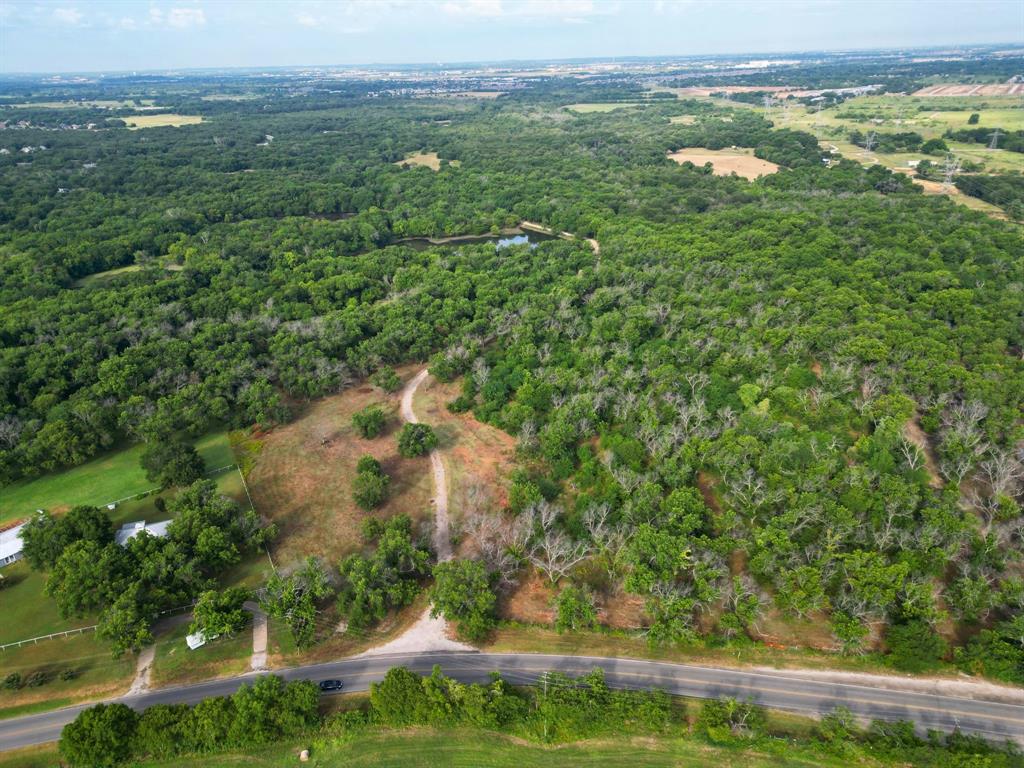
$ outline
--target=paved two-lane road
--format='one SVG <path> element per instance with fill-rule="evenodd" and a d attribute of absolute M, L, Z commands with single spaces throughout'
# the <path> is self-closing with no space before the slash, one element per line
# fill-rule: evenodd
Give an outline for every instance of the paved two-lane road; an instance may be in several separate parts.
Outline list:
<path fill-rule="evenodd" d="M 425 675 L 437 663 L 445 674 L 464 682 L 484 682 L 494 670 L 514 684 L 532 683 L 550 669 L 577 676 L 596 667 L 604 668 L 609 686 L 620 688 L 659 688 L 675 695 L 703 698 L 727 696 L 748 699 L 770 708 L 817 716 L 843 705 L 860 717 L 912 721 L 921 727 L 947 731 L 957 728 L 997 740 L 1010 739 L 1024 745 L 1024 705 L 903 691 L 787 677 L 785 672 L 754 672 L 642 660 L 510 653 L 444 652 L 365 657 L 276 671 L 286 679 L 310 679 L 341 678 L 349 691 L 366 690 L 371 682 L 380 680 L 389 668 L 402 665 Z M 87 705 L 0 721 L 0 751 L 57 740 L 62 729 Z M 138 709 L 161 703 L 195 703 L 207 697 L 230 694 L 254 676 L 250 674 L 175 688 L 160 689 L 118 700 Z"/>

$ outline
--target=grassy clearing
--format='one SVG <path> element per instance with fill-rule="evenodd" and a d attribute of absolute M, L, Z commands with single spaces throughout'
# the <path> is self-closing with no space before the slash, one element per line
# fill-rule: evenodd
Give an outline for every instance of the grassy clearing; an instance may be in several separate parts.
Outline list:
<path fill-rule="evenodd" d="M 713 165 L 714 175 L 727 176 L 734 173 L 745 178 L 753 180 L 761 176 L 773 174 L 779 170 L 779 166 L 771 162 L 754 157 L 753 150 L 747 149 L 712 150 L 700 148 L 687 148 L 673 153 L 669 153 L 668 157 L 678 163 L 690 162 L 697 166 L 702 166 L 709 162 Z"/>
<path fill-rule="evenodd" d="M 644 106 L 645 102 L 618 102 L 616 103 L 583 103 L 567 105 L 564 109 L 580 114 L 604 113 L 632 107 Z"/>
<path fill-rule="evenodd" d="M 677 115 L 669 118 L 670 124 L 674 124 L 691 125 L 697 123 L 697 117 L 693 115 Z"/>
<path fill-rule="evenodd" d="M 466 494 L 474 486 L 482 486 L 490 492 L 497 504 L 502 505 L 507 501 L 503 482 L 514 465 L 515 438 L 491 426 L 477 421 L 471 413 L 452 414 L 446 405 L 461 394 L 461 382 L 441 383 L 429 375 L 418 389 L 413 402 L 414 410 L 420 420 L 434 427 L 439 439 L 439 447 L 445 467 L 448 484 L 450 514 L 456 521 L 460 518 Z"/>
<path fill-rule="evenodd" d="M 405 159 L 394 163 L 396 165 L 403 167 L 413 167 L 420 166 L 429 168 L 434 171 L 439 171 L 441 166 L 441 161 L 436 152 L 418 152 L 407 155 Z"/>
<path fill-rule="evenodd" d="M 121 108 L 136 108 L 136 102 L 132 100 L 87 100 L 79 101 L 68 100 L 64 101 L 28 102 L 6 105 L 15 108 L 31 108 L 64 109 L 85 107 L 114 109 Z M 152 106 L 154 102 L 150 99 L 140 99 L 139 106 Z"/>
<path fill-rule="evenodd" d="M 77 288 L 95 287 L 104 285 L 117 276 L 142 270 L 141 265 L 135 264 L 126 266 L 88 275 L 75 281 L 72 285 Z"/>
<path fill-rule="evenodd" d="M 115 695 L 126 691 L 134 674 L 136 656 L 128 654 L 119 659 L 113 659 L 108 646 L 98 639 L 93 631 L 65 638 L 49 640 L 15 649 L 0 651 L 0 679 L 13 672 L 21 673 L 23 680 L 36 671 L 47 675 L 47 683 L 38 687 L 31 688 L 24 686 L 17 691 L 0 690 L 0 717 L 14 716 L 35 709 L 51 709 L 79 701 Z M 59 676 L 63 670 L 71 670 L 76 674 L 73 680 L 61 680 Z"/>
<path fill-rule="evenodd" d="M 250 627 L 230 638 L 218 638 L 195 650 L 189 650 L 184 640 L 188 632 L 188 622 L 178 624 L 157 640 L 155 657 L 152 669 L 152 683 L 156 686 L 180 685 L 213 678 L 241 674 L 249 669 L 252 647 L 252 632 Z"/>
<path fill-rule="evenodd" d="M 504 734 L 470 729 L 441 730 L 420 728 L 397 731 L 374 731 L 316 746 L 311 752 L 310 766 L 345 766 L 349 768 L 435 768 L 439 766 L 503 768 L 548 768 L 552 765 L 610 768 L 619 766 L 693 768 L 715 765 L 719 768 L 804 768 L 815 766 L 826 768 L 854 765 L 870 768 L 897 763 L 880 762 L 859 753 L 836 756 L 811 745 L 780 739 L 754 746 L 734 745 L 713 746 L 697 739 L 679 735 L 636 737 L 609 737 L 556 746 L 531 744 Z M 241 765 L 271 768 L 297 764 L 300 750 L 311 747 L 309 743 L 293 741 L 271 746 L 221 754 L 135 764 L 141 766 L 228 768 Z M 0 768 L 38 768 L 55 765 L 59 758 L 55 744 L 9 752 L 0 757 Z"/>
<path fill-rule="evenodd" d="M 144 446 L 139 444 L 108 453 L 85 464 L 60 472 L 51 473 L 32 480 L 23 481 L 0 490 L 0 522 L 26 517 L 39 508 L 57 512 L 65 511 L 76 505 L 87 504 L 102 505 L 142 493 L 152 488 L 153 484 L 147 480 L 139 462 Z M 226 432 L 213 432 L 196 441 L 196 447 L 210 470 L 234 463 Z"/>
<path fill-rule="evenodd" d="M 401 423 L 398 413 L 398 396 L 386 394 L 366 385 L 310 403 L 297 419 L 268 433 L 262 440 L 262 448 L 247 479 L 257 511 L 278 524 L 279 536 L 271 545 L 271 554 L 278 567 L 288 567 L 313 554 L 332 564 L 361 547 L 360 524 L 369 515 L 385 519 L 401 512 L 420 522 L 429 518 L 432 493 L 428 460 L 424 457 L 406 460 L 397 454 L 396 432 Z M 351 487 L 358 459 L 367 453 L 376 457 L 391 478 L 388 500 L 371 514 L 359 509 L 352 499 Z M 362 440 L 351 426 L 352 413 L 372 404 L 379 404 L 390 414 L 386 433 L 374 440 Z"/>
<path fill-rule="evenodd" d="M 168 114 L 138 115 L 128 116 L 122 118 L 129 128 L 136 129 L 171 126 L 176 127 L 198 124 L 204 122 L 204 117 L 196 115 L 185 115 L 170 113 Z"/>

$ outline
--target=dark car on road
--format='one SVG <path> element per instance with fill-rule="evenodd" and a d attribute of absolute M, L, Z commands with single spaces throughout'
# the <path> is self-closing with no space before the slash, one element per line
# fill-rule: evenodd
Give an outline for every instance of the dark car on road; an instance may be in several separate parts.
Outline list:
<path fill-rule="evenodd" d="M 322 693 L 339 692 L 343 687 L 342 681 L 335 679 L 329 679 L 327 680 L 323 680 L 319 682 L 319 688 Z"/>

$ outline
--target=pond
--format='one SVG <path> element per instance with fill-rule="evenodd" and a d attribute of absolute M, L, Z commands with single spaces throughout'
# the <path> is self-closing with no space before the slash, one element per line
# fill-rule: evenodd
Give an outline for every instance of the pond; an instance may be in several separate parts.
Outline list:
<path fill-rule="evenodd" d="M 425 250 L 429 248 L 462 244 L 478 244 L 489 243 L 494 244 L 496 249 L 500 249 L 512 246 L 527 245 L 532 249 L 536 247 L 540 242 L 557 239 L 557 236 L 534 232 L 511 233 L 495 236 L 465 236 L 445 238 L 408 238 L 400 241 L 396 244 L 407 245 L 418 251 Z"/>

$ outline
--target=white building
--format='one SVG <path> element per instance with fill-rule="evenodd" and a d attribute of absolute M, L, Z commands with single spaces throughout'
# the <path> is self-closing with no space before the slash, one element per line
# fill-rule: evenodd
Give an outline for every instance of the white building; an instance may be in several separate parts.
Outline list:
<path fill-rule="evenodd" d="M 1 532 L 0 533 L 0 568 L 4 567 L 20 559 L 23 554 L 23 543 L 20 534 L 26 523 L 23 523 L 19 525 Z"/>
<path fill-rule="evenodd" d="M 144 520 L 124 524 L 115 534 L 115 540 L 118 545 L 125 546 L 128 541 L 144 531 L 149 534 L 156 537 L 166 537 L 171 520 L 148 524 Z"/>

